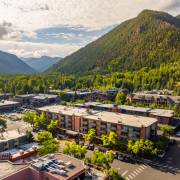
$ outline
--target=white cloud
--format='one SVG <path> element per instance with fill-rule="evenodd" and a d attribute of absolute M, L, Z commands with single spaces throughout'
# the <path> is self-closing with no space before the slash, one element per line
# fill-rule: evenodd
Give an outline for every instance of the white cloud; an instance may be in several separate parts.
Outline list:
<path fill-rule="evenodd" d="M 62 44 L 64 45 L 56 44 L 51 44 L 39 43 L 23 42 L 5 41 L 1 40 L 0 43 L 0 48 L 3 52 L 4 51 L 15 54 L 20 57 L 39 57 L 43 55 L 54 56 L 58 56 L 63 57 L 81 48 L 81 46 L 80 45 Z"/>
<path fill-rule="evenodd" d="M 121 23 L 123 21 L 136 16 L 142 9 L 164 10 L 176 16 L 180 11 L 180 0 L 0 0 L 0 25 L 6 22 L 3 26 L 9 26 L 8 28 L 0 27 L 0 39 L 4 39 L 0 43 L 0 49 L 17 54 L 19 56 L 28 56 L 51 55 L 56 55 L 65 56 L 78 49 L 81 45 L 62 44 L 64 45 L 54 44 L 33 43 L 27 42 L 20 42 L 23 36 L 33 39 L 37 37 L 36 31 L 42 29 L 54 27 L 64 27 L 62 26 L 78 28 L 78 26 L 87 30 L 100 29 L 113 25 Z M 74 34 L 58 34 L 67 39 L 73 38 Z M 84 38 L 82 46 L 89 41 L 82 35 L 79 35 L 79 38 Z M 95 40 L 97 37 L 93 36 Z"/>
<path fill-rule="evenodd" d="M 14 24 L 22 30 L 27 31 L 33 31 L 38 29 L 61 25 L 79 26 L 91 28 L 100 28 L 119 23 L 129 18 L 136 16 L 141 10 L 146 9 L 162 10 L 166 10 L 173 14 L 178 14 L 180 10 L 179 0 L 115 0 L 30 0 L 0 0 L 0 21 L 4 21 L 10 22 Z"/>

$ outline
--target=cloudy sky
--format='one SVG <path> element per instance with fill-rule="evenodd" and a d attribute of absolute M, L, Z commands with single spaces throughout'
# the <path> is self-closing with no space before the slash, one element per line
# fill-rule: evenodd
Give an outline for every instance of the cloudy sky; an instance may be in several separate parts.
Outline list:
<path fill-rule="evenodd" d="M 176 15 L 180 14 L 180 0 L 0 0 L 0 50 L 6 51 L 15 54 L 20 57 L 38 57 L 42 55 L 57 56 L 63 57 L 75 51 L 101 36 L 123 21 L 136 16 L 140 12 L 144 9 L 148 9 L 165 11 L 175 16 Z"/>

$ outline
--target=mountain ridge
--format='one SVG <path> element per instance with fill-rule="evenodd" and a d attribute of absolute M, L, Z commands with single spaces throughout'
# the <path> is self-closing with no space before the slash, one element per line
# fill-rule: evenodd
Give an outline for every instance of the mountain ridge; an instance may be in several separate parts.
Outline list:
<path fill-rule="evenodd" d="M 172 16 L 167 13 L 163 12 L 148 10 L 143 10 L 138 16 L 132 19 L 126 21 L 122 23 L 106 34 L 97 40 L 89 44 L 72 54 L 66 57 L 58 63 L 48 70 L 48 72 L 59 72 L 67 74 L 102 72 L 107 71 L 111 69 L 111 71 L 131 71 L 138 70 L 144 67 L 148 67 L 152 68 L 159 67 L 162 62 L 167 63 L 176 61 L 180 60 L 178 51 L 179 47 L 180 23 L 180 19 Z"/>
<path fill-rule="evenodd" d="M 31 74 L 37 72 L 25 63 L 19 58 L 16 55 L 12 54 L 2 51 L 0 51 L 0 73 L 3 74 Z"/>
<path fill-rule="evenodd" d="M 24 62 L 34 69 L 38 72 L 43 72 L 49 68 L 53 65 L 55 64 L 63 58 L 59 57 L 56 57 L 44 56 L 40 56 L 42 57 L 34 58 L 36 57 L 25 58 L 21 58 Z"/>

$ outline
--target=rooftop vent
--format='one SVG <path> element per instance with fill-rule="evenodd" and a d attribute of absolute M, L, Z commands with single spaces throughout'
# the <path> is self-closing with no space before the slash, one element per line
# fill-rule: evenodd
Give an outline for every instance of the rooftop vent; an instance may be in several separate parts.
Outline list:
<path fill-rule="evenodd" d="M 69 168 L 73 166 L 71 162 L 70 161 L 66 163 L 65 164 L 68 169 Z"/>

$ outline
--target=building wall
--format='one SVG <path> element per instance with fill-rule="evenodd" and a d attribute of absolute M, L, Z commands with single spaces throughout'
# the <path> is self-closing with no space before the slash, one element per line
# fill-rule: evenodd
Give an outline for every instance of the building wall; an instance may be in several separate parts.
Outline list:
<path fill-rule="evenodd" d="M 36 179 L 31 179 L 30 176 L 31 172 L 30 174 L 30 170 L 28 166 L 27 168 L 26 168 L 15 173 L 10 175 L 9 176 L 2 179 L 3 180 L 34 180 Z"/>
<path fill-rule="evenodd" d="M 0 152 L 10 149 L 12 149 L 19 146 L 20 145 L 22 145 L 26 143 L 26 136 L 25 135 L 18 138 L 13 139 L 2 142 L 0 142 Z"/>

